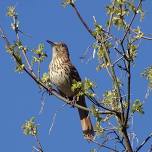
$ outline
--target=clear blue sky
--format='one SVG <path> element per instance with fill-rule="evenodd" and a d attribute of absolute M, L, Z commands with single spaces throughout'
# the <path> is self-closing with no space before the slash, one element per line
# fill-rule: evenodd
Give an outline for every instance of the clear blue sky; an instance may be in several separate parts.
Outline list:
<path fill-rule="evenodd" d="M 41 107 L 41 94 L 35 83 L 25 74 L 19 74 L 15 72 L 14 62 L 11 60 L 9 55 L 5 52 L 4 43 L 0 40 L 0 72 L 1 70 L 0 78 L 1 82 L 0 87 L 0 142 L 0 150 L 6 152 L 30 152 L 35 143 L 33 137 L 27 137 L 22 134 L 21 127 L 25 120 L 26 120 L 32 116 L 36 116 L 39 124 L 40 138 L 45 152 L 53 151 L 56 152 L 62 151 L 71 152 L 69 151 L 78 152 L 86 152 L 97 145 L 89 144 L 83 139 L 79 122 L 79 118 L 76 110 L 67 106 L 61 110 L 63 103 L 54 97 L 47 97 L 42 115 L 38 115 Z M 48 58 L 43 65 L 42 70 L 43 72 L 47 71 L 50 58 L 51 58 L 51 52 L 49 47 L 45 40 L 49 39 L 55 41 L 63 41 L 68 44 L 72 60 L 78 70 L 83 80 L 85 76 L 97 82 L 97 89 L 100 97 L 104 90 L 110 89 L 107 84 L 110 80 L 105 72 L 100 72 L 96 73 L 95 68 L 95 61 L 88 64 L 83 64 L 79 61 L 82 54 L 93 41 L 93 40 L 79 21 L 71 7 L 63 8 L 61 5 L 61 1 L 51 0 L 40 1 L 36 0 L 2 0 L 0 3 L 0 22 L 11 41 L 13 41 L 15 37 L 14 33 L 10 30 L 10 21 L 8 17 L 6 17 L 6 8 L 10 5 L 15 5 L 18 11 L 21 29 L 32 36 L 33 38 L 23 37 L 24 43 L 31 48 L 36 48 L 38 43 L 43 42 L 45 45 L 45 50 L 48 54 Z M 141 45 L 139 51 L 135 66 L 134 66 L 132 91 L 133 99 L 138 98 L 144 100 L 147 82 L 139 75 L 148 65 L 152 64 L 152 55 L 151 51 L 152 47 L 152 41 L 144 41 Z M 93 21 L 92 16 L 96 16 L 97 21 L 102 24 L 104 24 L 106 19 L 105 10 L 105 6 L 108 0 L 92 0 L 88 1 L 84 0 L 83 1 L 77 0 L 77 5 L 82 15 L 91 27 L 93 27 Z M 138 136 L 139 140 L 149 134 L 152 129 L 152 114 L 151 110 L 152 104 L 152 96 L 150 95 L 144 106 L 145 111 L 145 115 L 136 114 L 133 129 Z M 143 1 L 146 12 L 144 23 L 141 23 L 143 31 L 146 33 L 152 33 L 152 1 L 150 0 Z M 58 111 L 54 127 L 50 135 L 48 134 L 53 115 L 58 109 Z M 145 148 L 142 152 L 146 152 Z"/>

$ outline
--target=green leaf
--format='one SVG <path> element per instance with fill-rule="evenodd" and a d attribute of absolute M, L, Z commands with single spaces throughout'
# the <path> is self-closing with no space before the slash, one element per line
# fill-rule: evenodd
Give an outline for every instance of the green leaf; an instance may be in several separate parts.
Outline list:
<path fill-rule="evenodd" d="M 147 70 L 146 68 L 142 74 L 142 76 L 146 78 L 148 81 L 149 88 L 152 88 L 152 66 L 148 67 Z"/>
<path fill-rule="evenodd" d="M 131 61 L 135 61 L 133 60 L 135 59 L 137 55 L 137 51 L 138 47 L 137 45 L 129 44 L 128 47 L 129 53 L 127 55 L 129 60 L 130 59 Z"/>
<path fill-rule="evenodd" d="M 98 136 L 104 133 L 104 129 L 102 127 L 100 122 L 98 120 L 95 125 L 94 130 L 96 131 L 96 135 L 98 135 Z"/>
<path fill-rule="evenodd" d="M 99 35 L 101 35 L 103 33 L 103 29 L 102 26 L 95 22 L 94 23 L 95 28 L 92 34 L 96 37 Z"/>
<path fill-rule="evenodd" d="M 131 108 L 132 113 L 138 112 L 139 113 L 144 114 L 143 107 L 143 103 L 138 99 L 136 99 L 133 104 Z"/>
<path fill-rule="evenodd" d="M 48 73 L 43 73 L 43 75 L 41 79 L 41 80 L 46 86 L 51 87 L 50 77 Z"/>
<path fill-rule="evenodd" d="M 23 63 L 22 65 L 18 64 L 16 66 L 16 72 L 20 72 L 19 73 L 23 72 L 25 65 Z"/>
<path fill-rule="evenodd" d="M 94 106 L 96 105 L 92 105 L 91 108 L 91 110 L 95 118 L 100 118 L 100 111 L 99 113 L 100 110 L 96 107 Z"/>
<path fill-rule="evenodd" d="M 140 20 L 142 21 L 144 18 L 145 14 L 143 10 L 142 5 L 140 5 L 139 10 L 138 8 L 137 13 L 141 14 L 140 15 Z"/>
<path fill-rule="evenodd" d="M 113 24 L 119 28 L 124 28 L 126 24 L 124 20 L 121 16 L 114 16 L 112 19 Z"/>
<path fill-rule="evenodd" d="M 82 89 L 83 84 L 82 83 L 82 82 L 74 80 L 73 79 L 72 88 L 71 86 L 72 91 L 74 91 Z"/>
<path fill-rule="evenodd" d="M 103 98 L 102 103 L 107 106 L 115 110 L 118 110 L 119 108 L 118 100 L 118 96 L 117 91 L 113 89 L 113 90 L 106 91 L 103 96 Z"/>
<path fill-rule="evenodd" d="M 91 149 L 90 152 L 97 152 L 97 150 L 95 149 Z"/>
<path fill-rule="evenodd" d="M 36 136 L 37 134 L 37 126 L 35 122 L 35 118 L 33 117 L 28 120 L 22 125 L 23 133 L 26 135 Z"/>
<path fill-rule="evenodd" d="M 39 63 L 44 61 L 44 60 L 47 56 L 47 55 L 44 51 L 44 44 L 41 43 L 39 44 L 37 49 L 33 49 L 32 52 L 33 52 L 35 56 L 31 57 L 34 58 L 32 60 L 32 64 L 31 62 L 32 66 L 34 63 L 40 62 Z"/>
<path fill-rule="evenodd" d="M 17 15 L 15 6 L 9 6 L 7 9 L 7 16 L 12 17 Z"/>
<path fill-rule="evenodd" d="M 139 26 L 133 31 L 136 33 L 135 39 L 137 39 L 137 40 L 142 38 L 144 35 L 144 34 L 141 30 Z"/>
<path fill-rule="evenodd" d="M 62 3 L 63 7 L 67 7 L 66 6 L 74 4 L 76 1 L 77 0 L 64 0 Z"/>

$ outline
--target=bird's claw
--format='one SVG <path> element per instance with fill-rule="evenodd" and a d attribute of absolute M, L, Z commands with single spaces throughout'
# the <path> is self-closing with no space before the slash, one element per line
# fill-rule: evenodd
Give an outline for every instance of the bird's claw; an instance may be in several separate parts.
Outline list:
<path fill-rule="evenodd" d="M 70 105 L 73 107 L 71 108 L 74 108 L 77 101 L 77 97 L 75 96 L 74 96 L 71 102 L 70 101 Z"/>
<path fill-rule="evenodd" d="M 52 94 L 53 89 L 51 87 L 47 89 L 49 90 L 48 91 L 49 95 L 53 95 Z"/>

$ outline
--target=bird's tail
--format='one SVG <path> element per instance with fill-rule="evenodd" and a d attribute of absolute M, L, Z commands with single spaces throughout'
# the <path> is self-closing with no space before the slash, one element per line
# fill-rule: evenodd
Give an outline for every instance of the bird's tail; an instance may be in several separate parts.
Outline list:
<path fill-rule="evenodd" d="M 82 130 L 85 138 L 88 140 L 92 140 L 94 137 L 94 130 L 89 116 L 89 112 L 85 110 L 79 109 L 78 110 L 79 114 L 81 123 Z M 79 101 L 77 101 L 77 104 L 84 107 L 87 107 L 85 101 L 85 97 L 83 96 L 79 98 Z"/>

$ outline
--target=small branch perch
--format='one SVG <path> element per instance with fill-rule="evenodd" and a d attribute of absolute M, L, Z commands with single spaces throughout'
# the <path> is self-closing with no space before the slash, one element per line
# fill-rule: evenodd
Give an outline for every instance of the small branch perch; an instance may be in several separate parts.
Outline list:
<path fill-rule="evenodd" d="M 48 87 L 38 79 L 37 78 L 33 72 L 31 72 L 31 69 L 29 69 L 24 66 L 23 69 L 37 84 L 41 86 L 50 94 L 52 94 L 61 100 L 68 104 L 71 104 L 71 101 L 66 98 L 65 98 L 59 94 L 56 90 L 52 89 L 51 89 Z M 6 44 L 6 47 L 9 48 L 10 46 L 10 44 L 5 34 L 4 33 L 3 29 L 0 26 L 0 33 L 2 34 L 1 36 L 4 40 Z M 109 109 L 103 106 L 101 106 L 105 111 L 101 112 L 103 111 L 98 112 L 101 114 L 115 114 L 115 111 Z M 92 112 L 89 108 L 84 107 L 77 104 L 75 104 L 74 107 L 82 109 L 87 111 Z M 18 59 L 14 53 L 13 51 L 11 54 L 14 58 L 19 65 L 20 63 Z"/>
<path fill-rule="evenodd" d="M 149 141 L 152 137 L 152 133 L 150 133 L 148 137 L 142 142 L 140 146 L 136 148 L 135 152 L 137 152 Z"/>

